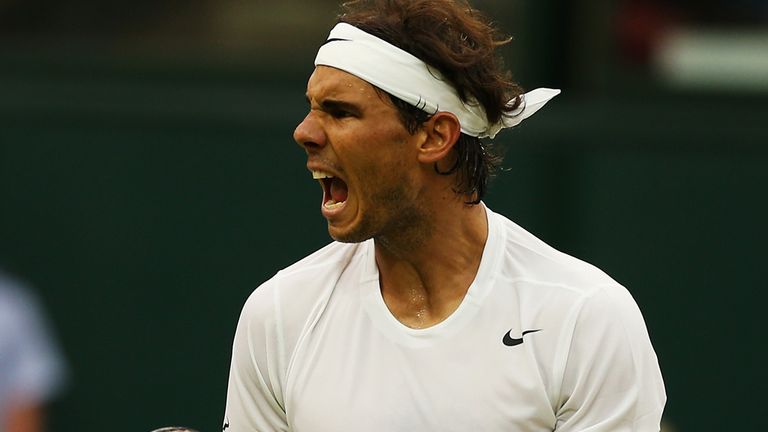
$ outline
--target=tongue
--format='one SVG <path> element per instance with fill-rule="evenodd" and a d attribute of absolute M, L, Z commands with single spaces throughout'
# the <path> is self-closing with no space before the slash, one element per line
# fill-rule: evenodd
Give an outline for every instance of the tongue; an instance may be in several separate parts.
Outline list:
<path fill-rule="evenodd" d="M 330 190 L 331 198 L 336 202 L 341 202 L 346 201 L 348 192 L 346 183 L 338 178 L 333 178 L 330 186 Z"/>

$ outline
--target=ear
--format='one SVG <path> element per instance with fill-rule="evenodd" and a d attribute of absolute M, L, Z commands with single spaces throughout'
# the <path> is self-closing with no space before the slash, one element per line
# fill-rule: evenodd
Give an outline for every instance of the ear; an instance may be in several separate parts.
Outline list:
<path fill-rule="evenodd" d="M 419 147 L 418 160 L 425 164 L 433 164 L 447 157 L 460 136 L 461 131 L 459 119 L 452 113 L 446 112 L 438 112 L 425 122 L 422 128 L 425 138 Z"/>

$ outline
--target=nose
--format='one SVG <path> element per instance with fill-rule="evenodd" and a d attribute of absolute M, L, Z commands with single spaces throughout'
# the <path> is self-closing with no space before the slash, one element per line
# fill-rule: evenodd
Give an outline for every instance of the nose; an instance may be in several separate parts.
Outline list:
<path fill-rule="evenodd" d="M 312 111 L 310 111 L 300 124 L 296 128 L 293 135 L 294 140 L 308 152 L 315 150 L 317 150 L 325 145 L 325 134 L 317 119 L 315 117 Z"/>

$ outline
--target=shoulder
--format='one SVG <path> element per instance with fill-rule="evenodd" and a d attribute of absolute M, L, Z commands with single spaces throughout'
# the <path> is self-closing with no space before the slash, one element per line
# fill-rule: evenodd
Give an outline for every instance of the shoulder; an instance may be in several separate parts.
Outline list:
<path fill-rule="evenodd" d="M 291 265 L 281 270 L 254 290 L 245 302 L 241 313 L 239 327 L 256 327 L 279 332 L 285 337 L 287 346 L 296 343 L 306 323 L 322 313 L 342 274 L 361 260 L 365 250 L 365 243 L 357 244 L 347 244 L 334 242 Z"/>
<path fill-rule="evenodd" d="M 322 314 L 339 277 L 354 260 L 360 249 L 359 245 L 333 243 L 280 271 L 253 291 L 244 303 L 234 336 L 231 371 L 231 379 L 236 382 L 259 383 L 260 388 L 269 393 L 271 398 L 281 403 L 291 359 L 309 325 Z M 240 386 L 234 385 L 232 395 L 238 394 Z"/>
<path fill-rule="evenodd" d="M 263 313 L 266 309 L 270 309 L 277 299 L 282 301 L 289 300 L 301 303 L 315 298 L 323 292 L 329 285 L 333 283 L 353 260 L 360 249 L 360 244 L 348 244 L 333 242 L 289 266 L 278 271 L 275 275 L 255 289 L 251 294 L 245 304 L 244 311 L 250 313 Z"/>
<path fill-rule="evenodd" d="M 553 345 L 538 348 L 542 350 L 551 348 L 552 372 L 557 389 L 555 396 L 558 415 L 558 430 L 584 430 L 608 418 L 620 418 L 630 422 L 653 423 L 660 414 L 666 397 L 657 359 L 640 309 L 628 290 L 596 266 L 557 250 L 501 215 L 493 214 L 496 231 L 503 240 L 499 273 L 508 286 L 513 286 L 515 294 L 521 304 L 521 312 L 549 324 L 549 329 L 558 331 Z M 624 423 L 611 425 L 609 430 L 623 430 Z M 598 398 L 599 394 L 612 394 L 613 398 Z"/>
<path fill-rule="evenodd" d="M 343 269 L 355 256 L 362 248 L 365 243 L 357 243 L 353 244 L 336 242 L 331 243 L 278 272 L 275 277 L 284 280 L 295 278 L 303 278 L 320 272 L 325 273 Z"/>
<path fill-rule="evenodd" d="M 582 332 L 597 334 L 608 328 L 638 338 L 647 338 L 644 321 L 635 300 L 627 289 L 596 266 L 557 250 L 501 215 L 494 214 L 500 235 L 504 239 L 499 275 L 510 286 L 514 286 L 515 292 L 522 303 L 541 312 L 572 331 L 578 326 Z"/>
<path fill-rule="evenodd" d="M 551 246 L 502 215 L 492 213 L 497 230 L 504 241 L 502 248 L 502 264 L 500 270 L 501 276 L 513 281 L 533 284 L 539 286 L 548 286 L 569 292 L 578 297 L 588 297 L 599 294 L 602 290 L 624 290 L 617 282 L 596 266 L 562 252 Z"/>

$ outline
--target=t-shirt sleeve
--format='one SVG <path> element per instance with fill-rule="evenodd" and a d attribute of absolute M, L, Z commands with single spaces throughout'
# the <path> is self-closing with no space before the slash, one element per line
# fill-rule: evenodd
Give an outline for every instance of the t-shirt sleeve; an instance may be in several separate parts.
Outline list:
<path fill-rule="evenodd" d="M 633 298 L 622 286 L 610 286 L 601 289 L 585 300 L 577 319 L 564 372 L 561 393 L 562 397 L 557 414 L 556 432 L 635 432 L 658 431 L 666 398 L 664 386 L 656 355 L 654 351 L 642 316 Z"/>
<path fill-rule="evenodd" d="M 274 293 L 275 286 L 268 282 L 255 290 L 246 303 L 241 314 L 235 334 L 228 386 L 225 417 L 222 431 L 228 432 L 267 432 L 288 430 L 282 390 L 283 374 L 283 354 L 280 349 L 282 345 L 275 305 Z"/>

